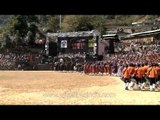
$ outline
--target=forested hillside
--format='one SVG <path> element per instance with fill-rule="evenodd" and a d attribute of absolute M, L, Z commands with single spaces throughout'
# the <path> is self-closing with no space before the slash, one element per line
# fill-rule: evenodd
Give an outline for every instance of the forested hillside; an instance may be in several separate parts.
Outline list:
<path fill-rule="evenodd" d="M 61 32 L 82 31 L 86 31 L 95 29 L 99 31 L 103 34 L 108 30 L 109 26 L 129 26 L 134 22 L 138 22 L 150 20 L 150 21 L 159 20 L 160 16 L 160 15 L 0 15 L 0 27 L 1 25 L 0 32 L 0 47 L 13 47 L 11 48 L 21 45 L 31 45 L 35 44 L 36 39 L 45 37 L 45 33 L 48 32 Z"/>

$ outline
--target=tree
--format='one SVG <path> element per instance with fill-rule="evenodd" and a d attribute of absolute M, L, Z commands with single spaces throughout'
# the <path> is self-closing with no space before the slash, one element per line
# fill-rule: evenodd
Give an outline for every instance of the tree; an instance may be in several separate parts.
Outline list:
<path fill-rule="evenodd" d="M 16 43 L 16 47 L 17 46 L 22 44 L 22 36 L 21 38 L 19 30 L 17 30 L 14 38 L 14 42 Z"/>
<path fill-rule="evenodd" d="M 94 27 L 94 29 L 97 29 L 101 34 L 105 34 L 106 30 L 107 30 L 106 23 L 106 16 L 104 15 L 95 15 L 93 16 L 92 17 L 92 23 Z"/>
<path fill-rule="evenodd" d="M 10 39 L 9 35 L 6 34 L 4 37 L 5 45 L 5 47 L 10 48 L 12 47 L 11 39 Z"/>
<path fill-rule="evenodd" d="M 92 25 L 92 20 L 90 16 L 88 15 L 66 15 L 64 18 L 62 25 L 62 30 L 66 32 L 73 31 L 84 31 L 91 30 L 95 27 Z"/>
<path fill-rule="evenodd" d="M 30 36 L 29 44 L 32 45 L 35 43 L 36 36 L 36 32 L 37 34 L 39 32 L 38 28 L 35 24 L 31 24 L 28 28 L 29 31 L 27 31 L 31 33 L 29 34 Z M 27 35 L 28 35 L 28 34 L 27 33 Z"/>
<path fill-rule="evenodd" d="M 93 23 L 94 19 L 92 19 L 93 17 L 89 15 L 81 15 L 77 17 L 78 19 L 77 18 L 78 22 L 78 25 L 76 29 L 78 32 L 78 30 L 83 31 L 89 31 L 94 29 L 94 24 Z"/>
<path fill-rule="evenodd" d="M 104 32 L 106 29 L 105 23 L 106 17 L 102 15 L 66 15 L 64 18 L 62 26 L 64 32 L 65 31 L 89 31 L 95 29 L 99 30 L 100 32 Z"/>
<path fill-rule="evenodd" d="M 25 15 L 24 17 L 28 23 L 34 23 L 32 22 L 36 23 L 39 23 L 38 16 L 34 15 Z"/>
<path fill-rule="evenodd" d="M 49 30 L 53 32 L 61 31 L 60 30 L 60 22 L 59 24 L 60 20 L 60 19 L 58 15 L 54 15 L 56 16 L 51 16 L 48 18 L 47 27 L 47 32 Z"/>
<path fill-rule="evenodd" d="M 34 38 L 33 33 L 30 31 L 28 31 L 28 32 L 25 39 L 25 43 L 29 45 L 30 44 L 32 43 L 33 45 L 34 40 L 33 42 Z"/>
<path fill-rule="evenodd" d="M 19 32 L 20 37 L 23 37 L 21 38 L 25 37 L 28 31 L 28 28 L 27 21 L 26 17 L 21 15 L 18 15 L 16 16 L 17 22 L 14 26 L 14 33 L 17 33 L 17 29 Z"/>
<path fill-rule="evenodd" d="M 71 31 L 75 31 L 78 25 L 77 17 L 74 15 L 67 15 L 63 17 L 65 18 L 64 19 L 62 23 L 62 31 L 67 32 Z"/>
<path fill-rule="evenodd" d="M 37 16 L 33 15 L 14 15 L 16 16 L 12 16 L 12 18 L 11 18 L 7 21 L 2 29 L 2 33 L 8 33 L 8 34 L 11 38 L 12 36 L 14 40 L 13 41 L 17 44 L 15 45 L 20 45 L 24 44 L 27 40 L 26 41 L 27 37 L 25 36 L 27 36 L 29 31 L 30 31 L 32 35 L 30 35 L 28 39 L 30 40 L 28 41 L 30 45 L 34 44 L 35 38 L 36 33 L 39 32 L 37 25 L 39 22 Z"/>

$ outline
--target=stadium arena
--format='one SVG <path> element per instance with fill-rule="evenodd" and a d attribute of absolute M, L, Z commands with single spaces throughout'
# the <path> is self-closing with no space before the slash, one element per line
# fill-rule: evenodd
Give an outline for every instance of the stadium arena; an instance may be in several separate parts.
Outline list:
<path fill-rule="evenodd" d="M 135 34 L 125 37 L 121 37 L 116 34 L 107 35 L 101 36 L 94 31 L 52 34 L 48 34 L 47 39 L 41 40 L 36 44 L 40 44 L 42 49 L 38 51 L 22 47 L 17 48 L 13 50 L 1 51 L 0 56 L 0 69 L 1 67 L 0 76 L 0 100 L 1 98 L 0 104 L 5 105 L 15 104 L 26 105 L 54 104 L 59 105 L 92 105 L 96 104 L 105 105 L 128 105 L 138 104 L 142 105 L 155 104 L 159 104 L 159 97 L 160 69 L 159 65 L 160 61 L 160 51 L 157 42 L 158 39 L 153 39 L 154 35 L 156 35 L 160 32 L 158 31 L 152 31 Z M 139 39 L 145 39 L 146 35 L 148 42 L 142 44 Z M 132 40 L 136 38 L 136 41 Z M 147 37 L 150 36 L 150 39 Z"/>

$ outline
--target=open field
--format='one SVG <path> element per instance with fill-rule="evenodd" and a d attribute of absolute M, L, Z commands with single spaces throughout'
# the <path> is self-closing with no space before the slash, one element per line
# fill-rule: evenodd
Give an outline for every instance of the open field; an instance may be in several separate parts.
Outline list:
<path fill-rule="evenodd" d="M 124 84 L 118 77 L 100 76 L 90 76 L 79 73 L 66 73 L 51 71 L 0 71 L 0 105 L 129 105 L 160 105 L 160 92 L 140 91 L 128 91 L 124 90 Z"/>

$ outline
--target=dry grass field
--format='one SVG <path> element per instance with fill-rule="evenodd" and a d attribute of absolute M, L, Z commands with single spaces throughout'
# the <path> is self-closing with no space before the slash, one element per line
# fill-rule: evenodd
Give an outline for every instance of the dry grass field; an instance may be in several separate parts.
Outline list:
<path fill-rule="evenodd" d="M 140 91 L 128 91 L 124 90 L 124 84 L 118 77 L 100 76 L 90 76 L 79 73 L 66 73 L 51 71 L 0 71 L 0 105 L 160 105 L 160 92 Z"/>

